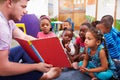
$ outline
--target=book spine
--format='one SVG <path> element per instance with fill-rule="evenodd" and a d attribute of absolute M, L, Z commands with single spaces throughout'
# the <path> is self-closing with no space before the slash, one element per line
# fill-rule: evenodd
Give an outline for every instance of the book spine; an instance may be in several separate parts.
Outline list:
<path fill-rule="evenodd" d="M 30 41 L 28 42 L 34 52 L 38 58 L 41 62 L 45 62 L 42 57 L 41 57 L 39 53 L 36 49 L 32 44 Z"/>

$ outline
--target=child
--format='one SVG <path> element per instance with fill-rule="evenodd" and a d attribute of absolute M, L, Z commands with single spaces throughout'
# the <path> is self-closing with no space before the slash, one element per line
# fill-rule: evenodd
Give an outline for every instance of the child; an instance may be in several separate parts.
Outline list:
<path fill-rule="evenodd" d="M 51 30 L 51 23 L 50 18 L 44 15 L 45 16 L 40 17 L 40 25 L 42 32 L 38 32 L 37 37 L 40 39 L 52 37 L 56 37 L 56 36 Z M 43 75 L 40 80 L 48 80 L 56 78 L 60 75 L 61 71 L 61 69 L 57 67 L 52 67 L 54 68 L 51 68 L 49 72 L 43 74 Z"/>
<path fill-rule="evenodd" d="M 111 59 L 115 59 L 120 60 L 120 32 L 118 32 L 118 30 L 113 27 L 112 28 L 113 21 L 113 17 L 110 15 L 106 15 L 102 17 L 101 21 L 96 27 L 101 30 L 104 34 L 104 36 L 106 40 L 107 47 L 111 57 L 113 58 Z"/>
<path fill-rule="evenodd" d="M 40 27 L 42 31 L 40 32 L 38 32 L 37 36 L 39 39 L 52 37 L 56 37 L 57 36 L 53 33 L 55 32 L 52 32 L 51 23 L 49 17 L 48 17 L 44 15 L 44 17 L 43 15 L 40 19 Z"/>
<path fill-rule="evenodd" d="M 64 29 L 65 30 L 65 29 L 71 29 L 72 30 L 72 26 L 71 23 L 67 20 L 63 22 L 62 26 L 58 34 L 58 38 L 61 38 Z M 79 37 L 77 34 L 73 32 L 73 37 L 75 37 L 75 38 Z M 75 40 L 72 38 L 72 40 Z M 75 42 L 73 41 L 73 42 Z"/>
<path fill-rule="evenodd" d="M 100 30 L 97 30 L 97 29 L 93 27 L 89 29 L 85 36 L 86 39 L 85 40 L 86 54 L 84 59 L 82 63 L 82 60 L 79 64 L 81 73 L 82 72 L 84 72 L 89 74 L 92 78 L 92 80 L 99 80 L 97 79 L 104 80 L 110 80 L 110 79 L 113 75 L 113 70 L 115 69 L 114 64 L 111 59 L 109 55 L 108 54 L 108 50 L 107 52 L 105 40 L 102 33 L 101 34 Z M 105 46 L 102 45 L 103 42 Z"/>
<path fill-rule="evenodd" d="M 85 23 L 81 24 L 79 32 L 79 37 L 77 38 L 75 43 L 78 49 L 78 55 L 77 53 L 74 57 L 77 62 L 81 61 L 82 60 L 83 60 L 84 55 L 85 51 L 84 53 L 85 49 L 85 45 L 84 44 L 85 39 L 85 35 L 87 31 L 91 26 L 91 24 L 89 23 Z"/>
<path fill-rule="evenodd" d="M 116 29 L 113 27 L 112 28 L 113 21 L 113 17 L 110 15 L 106 15 L 102 17 L 101 21 L 96 27 L 101 30 L 104 34 L 104 36 L 106 40 L 106 44 L 110 55 L 113 60 L 115 60 L 116 66 L 118 70 L 117 69 L 118 73 L 120 79 L 120 32 Z"/>
<path fill-rule="evenodd" d="M 75 53 L 75 49 L 74 45 L 71 41 L 73 36 L 73 31 L 71 29 L 67 29 L 63 31 L 62 36 L 60 39 L 60 41 L 63 46 L 63 47 L 71 61 L 72 63 L 74 61 L 72 57 L 73 57 Z"/>

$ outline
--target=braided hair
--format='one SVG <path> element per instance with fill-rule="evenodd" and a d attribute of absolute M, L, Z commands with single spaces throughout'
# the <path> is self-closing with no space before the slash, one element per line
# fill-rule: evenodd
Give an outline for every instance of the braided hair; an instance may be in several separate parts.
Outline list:
<path fill-rule="evenodd" d="M 90 31 L 96 39 L 96 40 L 100 40 L 102 44 L 103 42 L 104 45 L 104 49 L 107 57 L 108 59 L 108 52 L 106 44 L 106 41 L 104 37 L 102 32 L 98 29 L 94 27 L 92 27 L 89 29 L 89 33 Z"/>

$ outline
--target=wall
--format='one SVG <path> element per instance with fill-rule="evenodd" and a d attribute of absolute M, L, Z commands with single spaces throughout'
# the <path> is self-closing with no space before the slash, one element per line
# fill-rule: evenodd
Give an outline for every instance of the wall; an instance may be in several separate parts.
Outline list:
<path fill-rule="evenodd" d="M 28 3 L 28 8 L 27 6 L 28 14 L 34 14 L 38 17 L 40 17 L 42 15 L 47 15 L 50 13 L 47 11 L 52 11 L 52 15 L 49 16 L 52 17 L 58 17 L 58 0 L 30 0 Z M 49 8 L 48 4 L 52 4 L 51 8 L 52 6 L 52 10 L 50 7 L 50 10 L 48 10 Z"/>
<path fill-rule="evenodd" d="M 28 14 L 34 14 L 38 17 L 39 17 L 44 14 L 44 15 L 48 15 L 48 0 L 31 0 L 28 2 L 27 11 L 28 9 Z"/>
<path fill-rule="evenodd" d="M 53 17 L 57 17 L 56 16 L 58 17 L 58 0 L 53 0 Z"/>
<path fill-rule="evenodd" d="M 98 17 L 97 15 L 98 20 L 100 20 L 102 16 L 107 15 L 112 15 L 114 18 L 114 12 L 115 4 L 115 0 L 98 0 Z"/>

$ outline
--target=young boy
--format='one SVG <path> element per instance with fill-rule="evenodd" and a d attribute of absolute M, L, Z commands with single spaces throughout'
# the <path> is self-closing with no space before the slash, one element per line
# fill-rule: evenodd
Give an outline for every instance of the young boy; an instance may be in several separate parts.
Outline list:
<path fill-rule="evenodd" d="M 113 17 L 110 15 L 106 15 L 102 17 L 101 21 L 96 27 L 101 30 L 104 34 L 104 36 L 106 40 L 107 44 L 106 42 L 108 49 L 110 56 L 111 54 L 112 59 L 116 59 L 120 60 L 120 31 L 119 33 L 117 29 L 114 28 L 116 27 L 112 27 L 113 21 Z"/>
<path fill-rule="evenodd" d="M 105 40 L 106 40 L 106 44 L 108 49 L 108 51 L 112 59 L 116 61 L 114 62 L 117 63 L 116 66 L 118 70 L 117 69 L 118 73 L 118 76 L 120 72 L 119 68 L 120 70 L 120 32 L 116 29 L 113 27 L 112 28 L 113 21 L 113 17 L 110 15 L 106 15 L 102 17 L 101 21 L 96 27 L 101 30 L 104 34 Z"/>
<path fill-rule="evenodd" d="M 63 31 L 67 29 L 72 29 L 72 24 L 67 20 L 66 19 L 63 23 L 61 28 L 57 35 L 59 39 L 60 37 L 61 39 Z M 73 30 L 73 35 L 72 42 L 75 43 L 75 40 L 78 36 L 79 38 L 79 35 L 75 33 L 74 32 Z"/>

